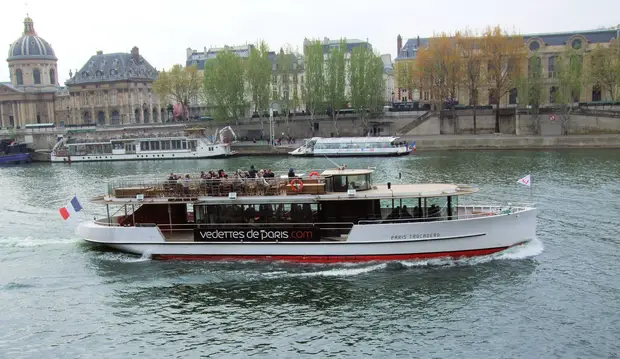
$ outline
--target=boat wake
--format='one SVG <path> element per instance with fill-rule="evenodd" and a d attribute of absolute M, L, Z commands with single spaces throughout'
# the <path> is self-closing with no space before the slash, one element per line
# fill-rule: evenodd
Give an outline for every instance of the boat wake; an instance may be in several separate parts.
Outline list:
<path fill-rule="evenodd" d="M 61 245 L 74 244 L 79 242 L 80 240 L 76 238 L 53 238 L 39 239 L 29 236 L 27 237 L 0 237 L 0 247 L 21 247 L 25 248 L 30 247 L 35 247 L 51 245 Z"/>
<path fill-rule="evenodd" d="M 275 271 L 262 274 L 268 278 L 289 277 L 313 277 L 317 276 L 334 277 L 343 277 L 360 275 L 373 272 L 385 270 L 397 270 L 418 267 L 442 267 L 469 266 L 478 265 L 494 261 L 505 260 L 520 260 L 530 258 L 538 255 L 542 253 L 544 249 L 543 243 L 537 238 L 525 244 L 514 247 L 501 252 L 479 257 L 458 259 L 435 259 L 411 261 L 386 262 L 380 263 L 350 264 L 330 264 L 312 265 L 324 267 L 329 266 L 331 267 L 336 266 L 338 267 L 329 269 L 310 272 L 296 273 L 290 273 L 286 271 Z"/>

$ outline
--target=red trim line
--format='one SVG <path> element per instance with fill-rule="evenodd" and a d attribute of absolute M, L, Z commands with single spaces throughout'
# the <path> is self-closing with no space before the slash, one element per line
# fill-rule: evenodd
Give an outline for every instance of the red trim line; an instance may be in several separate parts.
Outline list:
<path fill-rule="evenodd" d="M 332 256 L 318 255 L 313 256 L 303 255 L 275 255 L 271 256 L 267 255 L 211 255 L 207 254 L 203 255 L 179 255 L 153 254 L 152 259 L 169 260 L 200 260 L 217 261 L 240 260 L 275 261 L 284 261 L 302 263 L 319 263 L 352 262 L 385 261 L 413 260 L 437 258 L 445 257 L 450 258 L 473 257 L 486 255 L 498 252 L 506 249 L 509 247 L 498 247 L 494 248 L 472 250 L 443 252 L 419 253 L 405 254 L 371 255 L 336 255 Z"/>

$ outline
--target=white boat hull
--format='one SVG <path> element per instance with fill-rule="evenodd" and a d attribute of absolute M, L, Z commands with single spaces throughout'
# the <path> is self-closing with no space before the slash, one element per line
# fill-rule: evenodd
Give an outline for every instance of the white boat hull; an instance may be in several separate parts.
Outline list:
<path fill-rule="evenodd" d="M 353 227 L 346 240 L 313 242 L 222 242 L 166 241 L 165 237 L 158 227 L 124 227 L 99 224 L 93 221 L 81 223 L 76 230 L 77 234 L 88 242 L 102 244 L 128 253 L 147 255 L 160 259 L 249 260 L 279 260 L 303 262 L 342 262 L 382 260 L 399 260 L 450 257 L 454 258 L 486 255 L 529 242 L 535 238 L 536 222 L 536 208 L 523 208 L 513 213 L 478 217 L 466 219 L 425 222 L 358 224 Z"/>
<path fill-rule="evenodd" d="M 218 144 L 206 146 L 195 151 L 185 150 L 167 150 L 117 154 L 94 154 L 74 156 L 57 156 L 52 153 L 50 157 L 51 162 L 87 162 L 110 161 L 145 160 L 181 159 L 217 158 L 229 156 L 233 154 L 230 149 L 229 145 Z M 213 149 L 210 152 L 208 146 Z"/>
<path fill-rule="evenodd" d="M 391 156 L 402 156 L 410 154 L 413 150 L 403 148 L 369 149 L 364 148 L 360 149 L 344 149 L 332 151 L 321 150 L 309 151 L 299 151 L 297 150 L 289 152 L 289 155 L 303 157 L 322 157 L 326 156 L 331 157 L 352 157 Z"/>

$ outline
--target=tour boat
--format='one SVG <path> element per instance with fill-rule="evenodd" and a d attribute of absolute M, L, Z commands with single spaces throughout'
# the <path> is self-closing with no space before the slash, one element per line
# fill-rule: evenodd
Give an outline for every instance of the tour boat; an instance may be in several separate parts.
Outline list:
<path fill-rule="evenodd" d="M 135 160 L 187 159 L 224 157 L 232 155 L 230 141 L 216 141 L 204 136 L 204 128 L 186 129 L 186 136 L 168 137 L 120 138 L 102 142 L 84 142 L 68 143 L 66 138 L 60 139 L 51 152 L 50 158 L 52 162 L 81 162 L 104 161 Z M 220 137 L 227 136 L 220 131 Z"/>
<path fill-rule="evenodd" d="M 396 156 L 407 155 L 412 152 L 412 148 L 406 143 L 402 141 L 397 141 L 399 137 L 380 136 L 378 137 L 331 137 L 329 138 L 315 137 L 305 141 L 303 145 L 293 151 L 289 152 L 290 155 L 299 156 L 326 156 L 331 157 L 354 156 Z"/>
<path fill-rule="evenodd" d="M 158 259 L 245 260 L 266 260 L 308 262 L 347 262 L 408 260 L 449 257 L 454 258 L 486 255 L 524 244 L 536 238 L 536 209 L 530 206 L 472 205 L 458 205 L 459 198 L 476 193 L 476 187 L 453 184 L 372 184 L 372 169 L 349 169 L 341 167 L 318 172 L 313 170 L 308 176 L 287 178 L 275 177 L 171 180 L 124 179 L 117 182 L 109 182 L 107 194 L 92 198 L 92 202 L 106 207 L 107 213 L 104 217 L 79 223 L 75 234 L 89 242 L 104 245 L 120 251 Z"/>

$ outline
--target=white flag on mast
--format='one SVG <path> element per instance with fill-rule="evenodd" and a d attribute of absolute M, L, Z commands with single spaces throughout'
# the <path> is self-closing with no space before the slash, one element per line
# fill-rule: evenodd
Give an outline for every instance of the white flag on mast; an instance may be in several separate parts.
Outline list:
<path fill-rule="evenodd" d="M 529 187 L 531 186 L 531 175 L 529 174 L 524 177 L 518 180 L 517 183 L 519 183 L 525 185 Z"/>

